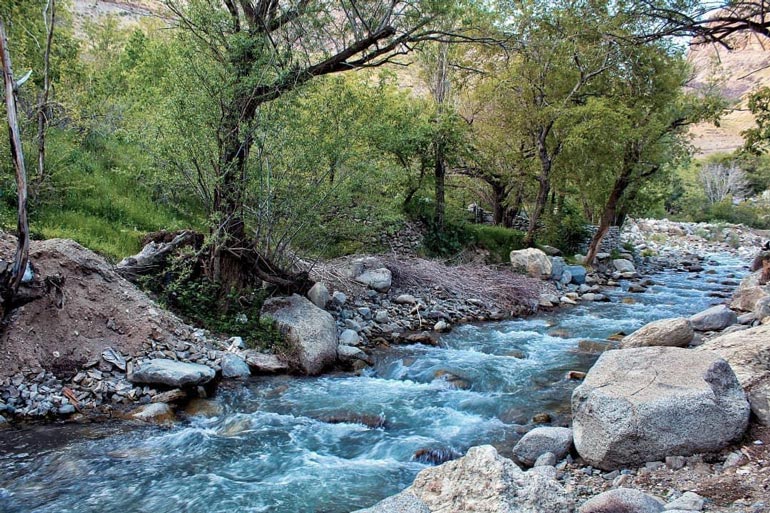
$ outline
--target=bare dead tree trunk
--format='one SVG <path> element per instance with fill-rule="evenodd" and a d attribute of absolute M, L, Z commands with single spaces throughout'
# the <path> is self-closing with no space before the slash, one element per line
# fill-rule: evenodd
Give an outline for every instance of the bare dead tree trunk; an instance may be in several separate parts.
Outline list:
<path fill-rule="evenodd" d="M 0 61 L 2 61 L 2 68 L 5 91 L 5 98 L 8 120 L 11 153 L 14 161 L 18 199 L 18 244 L 13 264 L 9 272 L 5 269 L 0 276 L 0 293 L 4 304 L 8 304 L 17 293 L 27 266 L 30 242 L 27 215 L 27 182 L 21 137 L 17 118 L 16 97 L 16 91 L 19 84 L 14 81 L 5 26 L 1 17 L 0 20 Z"/>
<path fill-rule="evenodd" d="M 43 75 L 44 83 L 43 90 L 40 96 L 37 109 L 38 127 L 37 137 L 38 145 L 38 173 L 36 179 L 38 185 L 44 181 L 45 177 L 45 137 L 50 115 L 50 109 L 48 103 L 50 91 L 50 57 L 54 31 L 55 19 L 55 0 L 48 0 L 48 3 L 43 12 L 43 16 L 47 31 L 47 36 L 44 54 L 44 70 Z"/>

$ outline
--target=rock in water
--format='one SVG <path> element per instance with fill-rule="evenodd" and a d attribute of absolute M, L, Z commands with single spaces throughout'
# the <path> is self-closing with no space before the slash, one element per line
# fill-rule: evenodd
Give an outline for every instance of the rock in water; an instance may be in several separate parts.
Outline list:
<path fill-rule="evenodd" d="M 575 446 L 579 454 L 590 464 L 605 470 L 634 466 L 650 461 L 663 460 L 666 456 L 683 455 L 720 450 L 743 434 L 748 424 L 749 408 L 743 390 L 728 363 L 711 353 L 668 347 L 647 347 L 604 352 L 574 393 L 572 397 L 573 433 Z"/>
<path fill-rule="evenodd" d="M 133 383 L 154 384 L 160 384 L 172 387 L 185 387 L 201 385 L 211 381 L 215 376 L 215 370 L 205 365 L 185 363 L 167 359 L 152 359 L 140 363 L 127 378 Z"/>
<path fill-rule="evenodd" d="M 622 339 L 620 347 L 624 349 L 636 347 L 657 346 L 687 347 L 694 337 L 694 332 L 691 324 L 689 320 L 685 318 L 675 318 L 671 319 L 665 319 L 649 323 L 630 335 Z"/>
<path fill-rule="evenodd" d="M 324 309 L 331 298 L 327 287 L 321 282 L 317 282 L 308 292 L 308 297 L 313 304 L 320 308 Z"/>
<path fill-rule="evenodd" d="M 168 404 L 164 403 L 152 403 L 150 404 L 142 405 L 130 413 L 130 418 L 150 423 L 159 424 L 171 424 L 174 420 L 174 414 Z"/>
<path fill-rule="evenodd" d="M 538 427 L 526 433 L 518 443 L 513 447 L 513 454 L 519 461 L 528 466 L 533 466 L 539 457 L 546 453 L 552 453 L 558 461 L 564 458 L 568 453 L 572 445 L 572 432 L 570 428 L 554 427 Z"/>
<path fill-rule="evenodd" d="M 724 329 L 732 325 L 737 323 L 737 315 L 725 305 L 717 305 L 692 316 L 690 319 L 693 329 L 697 331 L 716 331 Z"/>
<path fill-rule="evenodd" d="M 412 486 L 405 490 L 419 499 L 433 512 L 515 513 L 522 512 L 565 513 L 573 511 L 574 505 L 571 497 L 557 481 L 537 474 L 525 473 L 512 461 L 500 456 L 492 446 L 485 445 L 471 448 L 465 457 L 419 472 Z"/>
<path fill-rule="evenodd" d="M 548 256 L 541 250 L 533 248 L 511 251 L 510 256 L 511 264 L 515 271 L 527 273 L 530 277 L 544 279 L 548 279 L 552 273 L 552 264 Z"/>
<path fill-rule="evenodd" d="M 634 265 L 631 261 L 624 259 L 616 259 L 612 261 L 613 265 L 618 272 L 623 273 L 635 273 L 636 271 Z"/>
<path fill-rule="evenodd" d="M 577 285 L 585 284 L 587 275 L 586 270 L 583 266 L 577 265 L 566 266 L 565 270 L 571 274 L 571 282 Z"/>
<path fill-rule="evenodd" d="M 226 353 L 221 360 L 222 376 L 225 378 L 242 378 L 250 376 L 250 369 L 247 363 L 240 357 L 232 353 Z"/>
<path fill-rule="evenodd" d="M 664 504 L 657 499 L 638 490 L 626 488 L 618 488 L 598 495 L 589 500 L 578 509 L 579 513 L 658 513 L 664 511 Z"/>
<path fill-rule="evenodd" d="M 317 307 L 304 297 L 295 294 L 290 297 L 271 298 L 264 303 L 261 313 L 273 319 L 289 347 L 287 359 L 291 366 L 308 375 L 317 375 L 325 368 L 333 364 L 337 358 L 337 333 L 335 321 L 329 313 Z"/>

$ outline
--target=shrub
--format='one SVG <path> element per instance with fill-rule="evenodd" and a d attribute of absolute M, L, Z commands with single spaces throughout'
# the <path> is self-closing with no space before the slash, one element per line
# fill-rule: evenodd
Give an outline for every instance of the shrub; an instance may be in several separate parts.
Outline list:
<path fill-rule="evenodd" d="M 498 226 L 478 225 L 469 224 L 465 226 L 468 234 L 468 239 L 472 241 L 476 246 L 489 251 L 491 258 L 496 262 L 507 262 L 511 251 L 521 249 L 524 247 L 523 241 L 526 233 L 520 231 Z"/>

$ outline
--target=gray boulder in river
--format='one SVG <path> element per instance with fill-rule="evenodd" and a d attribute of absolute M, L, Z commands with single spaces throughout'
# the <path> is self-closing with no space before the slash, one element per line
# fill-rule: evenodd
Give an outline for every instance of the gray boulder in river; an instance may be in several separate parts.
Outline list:
<path fill-rule="evenodd" d="M 545 474 L 531 471 L 525 473 L 511 460 L 501 457 L 491 445 L 472 447 L 463 458 L 445 463 L 439 466 L 425 469 L 418 474 L 411 486 L 399 494 L 357 513 L 422 513 L 433 512 L 516 513 L 520 512 L 541 513 L 572 513 L 574 509 L 573 499 L 557 480 Z"/>
<path fill-rule="evenodd" d="M 128 376 L 128 380 L 133 383 L 152 384 L 160 384 L 172 387 L 184 387 L 204 384 L 212 380 L 215 376 L 215 370 L 205 365 L 186 363 L 168 359 L 153 359 L 144 361 L 135 366 L 133 370 Z"/>
<path fill-rule="evenodd" d="M 738 322 L 736 314 L 725 305 L 716 305 L 690 317 L 693 329 L 697 331 L 717 331 L 722 330 Z"/>
<path fill-rule="evenodd" d="M 319 308 L 307 299 L 294 293 L 291 297 L 278 297 L 267 300 L 262 307 L 262 314 L 273 319 L 289 347 L 285 359 L 291 366 L 308 375 L 317 375 L 337 360 L 337 331 L 334 319 L 328 312 Z"/>
<path fill-rule="evenodd" d="M 744 434 L 749 418 L 749 406 L 742 388 L 728 362 L 711 353 L 671 347 L 645 347 L 604 352 L 588 373 L 583 383 L 573 392 L 572 403 L 574 445 L 578 453 L 590 464 L 605 470 L 637 466 L 646 462 L 663 460 L 666 456 L 685 455 L 719 450 Z"/>
<path fill-rule="evenodd" d="M 694 334 L 693 328 L 691 322 L 685 318 L 674 318 L 672 319 L 665 319 L 649 323 L 633 333 L 623 338 L 620 345 L 622 349 L 635 347 L 658 346 L 685 347 L 693 340 Z"/>

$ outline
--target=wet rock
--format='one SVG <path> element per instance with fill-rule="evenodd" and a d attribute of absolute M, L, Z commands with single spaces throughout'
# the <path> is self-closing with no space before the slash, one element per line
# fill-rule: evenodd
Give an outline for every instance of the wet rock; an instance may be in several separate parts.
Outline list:
<path fill-rule="evenodd" d="M 615 344 L 609 342 L 590 340 L 582 340 L 578 343 L 578 347 L 580 351 L 588 353 L 601 353 L 615 348 Z"/>
<path fill-rule="evenodd" d="M 153 396 L 151 403 L 170 403 L 179 401 L 184 399 L 187 397 L 187 393 L 180 389 L 173 389 Z"/>
<path fill-rule="evenodd" d="M 333 424 L 351 423 L 352 424 L 360 424 L 372 429 L 385 428 L 387 427 L 387 422 L 384 416 L 380 415 L 362 414 L 351 412 L 335 412 L 320 416 L 318 420 L 326 423 Z"/>
<path fill-rule="evenodd" d="M 568 372 L 565 377 L 569 380 L 581 380 L 585 379 L 586 373 L 581 371 L 568 371 Z"/>
<path fill-rule="evenodd" d="M 265 373 L 269 374 L 287 372 L 289 368 L 288 364 L 280 359 L 279 357 L 273 354 L 267 354 L 254 350 L 246 350 L 243 354 L 247 364 L 256 374 L 261 374 Z"/>
<path fill-rule="evenodd" d="M 524 472 L 510 460 L 501 457 L 493 447 L 487 445 L 471 448 L 465 457 L 420 471 L 412 486 L 405 491 L 420 499 L 432 511 L 488 513 L 515 513 L 521 511 L 560 513 L 573 512 L 573 499 L 556 480 L 546 476 Z"/>
<path fill-rule="evenodd" d="M 729 326 L 737 323 L 737 315 L 725 305 L 717 305 L 692 316 L 690 319 L 693 329 L 697 331 L 718 331 L 726 328 Z"/>
<path fill-rule="evenodd" d="M 338 356 L 341 361 L 348 362 L 358 360 L 366 362 L 367 364 L 371 364 L 371 361 L 368 355 L 363 351 L 357 347 L 344 345 L 338 345 Z"/>
<path fill-rule="evenodd" d="M 512 266 L 515 271 L 525 273 L 534 278 L 545 279 L 550 278 L 552 271 L 552 265 L 548 256 L 541 250 L 534 248 L 510 251 L 510 259 Z"/>
<path fill-rule="evenodd" d="M 605 470 L 633 466 L 675 455 L 685 455 L 719 450 L 743 434 L 748 423 L 749 407 L 741 386 L 727 362 L 710 353 L 677 348 L 649 347 L 605 352 L 591 369 L 583 383 L 573 392 L 572 401 L 574 443 L 578 452 L 589 464 Z"/>
<path fill-rule="evenodd" d="M 572 444 L 572 433 L 571 429 L 559 427 L 538 427 L 525 434 L 519 442 L 513 447 L 513 454 L 516 459 L 527 466 L 533 466 L 539 457 L 546 453 L 551 453 L 556 457 L 557 461 L 562 459 L 568 454 Z"/>
<path fill-rule="evenodd" d="M 250 376 L 251 374 L 249 366 L 244 360 L 244 359 L 237 355 L 232 353 L 225 353 L 222 358 L 220 363 L 223 377 L 226 378 L 245 378 Z"/>
<path fill-rule="evenodd" d="M 185 363 L 167 359 L 153 359 L 141 362 L 138 366 L 134 365 L 133 372 L 127 377 L 132 383 L 153 384 L 160 384 L 172 387 L 186 387 L 204 384 L 212 380 L 215 376 L 215 371 L 210 367 L 204 365 L 189 363 Z"/>
<path fill-rule="evenodd" d="M 168 404 L 164 403 L 152 403 L 138 407 L 129 414 L 129 418 L 149 423 L 160 424 L 170 424 L 174 422 L 175 418 L 174 414 Z"/>
<path fill-rule="evenodd" d="M 290 297 L 282 298 L 272 298 L 266 301 L 262 308 L 262 314 L 268 316 L 274 320 L 284 339 L 289 347 L 287 361 L 291 366 L 308 375 L 317 375 L 337 360 L 337 331 L 335 321 L 329 313 L 317 307 L 304 297 L 295 294 Z"/>
<path fill-rule="evenodd" d="M 450 448 L 424 448 L 416 451 L 414 454 L 412 459 L 419 462 L 434 465 L 438 465 L 461 457 L 462 455 L 456 451 Z"/>
<path fill-rule="evenodd" d="M 448 371 L 444 370 L 439 370 L 434 373 L 434 379 L 441 379 L 445 381 L 449 384 L 454 388 L 463 390 L 470 389 L 471 385 L 470 382 Z"/>
<path fill-rule="evenodd" d="M 658 513 L 663 511 L 664 506 L 662 502 L 657 499 L 638 490 L 626 488 L 618 488 L 600 494 L 589 500 L 580 507 L 578 513 Z"/>
<path fill-rule="evenodd" d="M 651 346 L 661 346 L 686 347 L 692 341 L 694 334 L 691 322 L 685 318 L 674 318 L 672 319 L 665 319 L 649 323 L 630 335 L 622 339 L 620 346 L 622 348 L 627 348 Z"/>
<path fill-rule="evenodd" d="M 222 415 L 224 409 L 222 405 L 214 400 L 201 398 L 194 398 L 189 401 L 184 410 L 185 414 L 191 416 L 216 417 Z"/>
<path fill-rule="evenodd" d="M 323 282 L 317 282 L 308 292 L 308 299 L 315 305 L 320 308 L 324 309 L 329 301 L 330 299 L 330 295 L 328 289 Z"/>
<path fill-rule="evenodd" d="M 542 413 L 535 414 L 532 419 L 532 422 L 536 424 L 546 424 L 551 422 L 552 418 L 550 414 L 546 412 L 540 412 Z"/>

